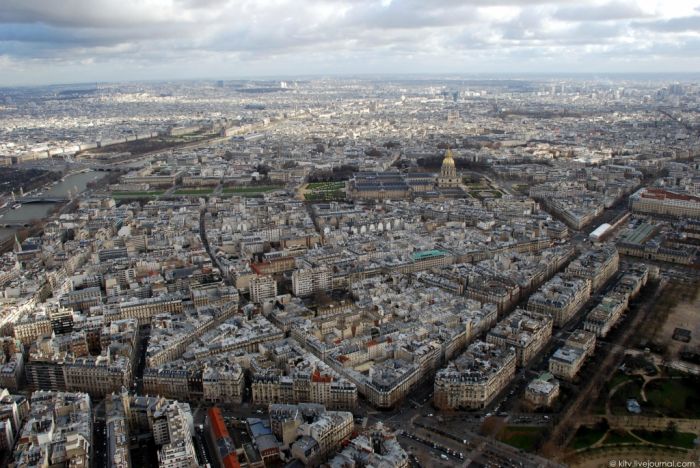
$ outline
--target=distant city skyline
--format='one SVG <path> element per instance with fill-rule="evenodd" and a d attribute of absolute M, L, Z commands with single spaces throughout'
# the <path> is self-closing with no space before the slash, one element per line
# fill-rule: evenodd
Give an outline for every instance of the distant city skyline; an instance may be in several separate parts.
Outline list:
<path fill-rule="evenodd" d="M 0 6 L 0 86 L 119 81 L 186 79 L 230 79 L 261 76 L 337 75 L 404 73 L 470 74 L 567 73 L 692 73 L 700 71 L 700 1 L 684 0 L 591 1 L 543 0 L 299 0 L 258 1 L 206 0 L 107 0 L 46 2 L 39 0 L 4 0 Z"/>

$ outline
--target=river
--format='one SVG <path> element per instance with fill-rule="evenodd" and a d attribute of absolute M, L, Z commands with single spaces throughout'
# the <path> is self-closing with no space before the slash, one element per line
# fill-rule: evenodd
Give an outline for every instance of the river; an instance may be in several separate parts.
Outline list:
<path fill-rule="evenodd" d="M 75 194 L 76 188 L 78 192 L 83 192 L 89 182 L 93 181 L 105 176 L 104 172 L 90 171 L 71 175 L 66 177 L 64 181 L 60 181 L 55 185 L 49 185 L 41 195 L 48 197 L 54 196 L 59 197 L 67 197 L 69 190 Z M 53 204 L 34 203 L 22 205 L 19 209 L 9 209 L 4 211 L 4 215 L 0 219 L 0 226 L 2 226 L 6 223 L 23 223 L 38 219 L 42 219 L 46 217 L 55 205 Z M 14 235 L 16 229 L 0 227 L 0 240 L 2 241 L 9 237 Z M 31 195 L 38 195 L 37 190 Z"/>

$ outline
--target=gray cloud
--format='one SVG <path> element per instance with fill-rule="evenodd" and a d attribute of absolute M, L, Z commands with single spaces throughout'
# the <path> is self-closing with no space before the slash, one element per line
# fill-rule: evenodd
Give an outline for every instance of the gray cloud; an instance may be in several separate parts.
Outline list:
<path fill-rule="evenodd" d="M 155 8 L 148 9 L 146 2 L 139 2 L 135 0 L 116 1 L 94 0 L 65 0 L 48 2 L 40 0 L 3 0 L 0 4 L 0 23 L 23 23 L 36 24 L 40 23 L 62 27 L 118 27 L 150 24 L 172 20 L 172 15 L 164 15 Z"/>
<path fill-rule="evenodd" d="M 486 66 L 505 70 L 535 66 L 537 62 L 558 63 L 585 59 L 600 64 L 637 60 L 641 67 L 649 67 L 649 60 L 638 51 L 651 49 L 660 61 L 681 51 L 697 54 L 696 31 L 700 31 L 700 15 L 686 16 L 693 6 L 672 15 L 660 0 L 655 8 L 629 0 L 504 0 L 152 0 L 1 0 L 0 5 L 0 64 L 9 64 L 16 69 L 11 76 L 19 76 L 17 70 L 61 66 L 68 75 L 73 68 L 78 77 L 89 75 L 90 67 L 121 68 L 126 79 L 129 73 L 147 73 L 148 68 L 164 73 L 188 64 L 187 69 L 207 73 L 236 73 L 242 69 L 273 73 L 291 73 L 301 68 L 329 73 L 337 72 L 411 71 L 423 72 L 427 68 L 460 72 L 462 67 Z M 0 70 L 0 83 L 8 81 L 9 72 Z"/>
<path fill-rule="evenodd" d="M 461 25 L 468 24 L 476 20 L 477 9 L 468 5 L 443 5 L 437 2 L 433 4 L 425 3 L 421 6 L 416 4 L 415 0 L 395 0 L 386 8 L 376 3 L 364 9 L 358 9 L 351 12 L 345 20 L 352 25 L 376 28 L 418 29 L 422 28 Z"/>
<path fill-rule="evenodd" d="M 696 33 L 700 31 L 700 15 L 695 16 L 691 16 L 658 21 L 642 22 L 635 23 L 635 27 L 659 32 L 673 33 L 684 32 L 694 32 Z"/>
<path fill-rule="evenodd" d="M 555 19 L 574 22 L 591 21 L 608 21 L 643 18 L 650 16 L 642 10 L 639 5 L 628 1 L 614 1 L 609 3 L 593 6 L 582 6 L 578 5 L 559 8 L 553 16 Z"/>

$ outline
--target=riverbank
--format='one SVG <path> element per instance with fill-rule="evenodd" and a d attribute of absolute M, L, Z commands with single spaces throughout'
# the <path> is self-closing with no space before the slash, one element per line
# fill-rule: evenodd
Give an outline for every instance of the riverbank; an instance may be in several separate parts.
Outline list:
<path fill-rule="evenodd" d="M 45 220 L 50 216 L 52 211 L 57 207 L 57 203 L 39 203 L 24 204 L 16 209 L 12 209 L 12 203 L 8 205 L 1 214 L 0 221 L 0 249 L 4 248 L 8 239 L 12 241 L 16 233 L 26 226 Z M 46 184 L 36 193 L 45 198 L 69 198 L 69 191 L 74 196 L 85 191 L 88 183 L 104 177 L 106 173 L 94 171 L 79 171 L 67 175 L 60 181 Z"/>
<path fill-rule="evenodd" d="M 10 197 L 13 192 L 18 196 L 23 189 L 26 192 L 32 191 L 50 184 L 64 177 L 63 171 L 55 171 L 33 168 L 23 169 L 12 167 L 4 167 L 0 173 L 0 193 L 5 197 Z"/>

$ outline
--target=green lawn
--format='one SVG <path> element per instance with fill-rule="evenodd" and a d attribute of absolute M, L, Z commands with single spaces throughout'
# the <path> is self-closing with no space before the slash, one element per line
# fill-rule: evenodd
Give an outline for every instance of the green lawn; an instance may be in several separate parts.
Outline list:
<path fill-rule="evenodd" d="M 606 432 L 594 427 L 580 426 L 570 444 L 570 448 L 579 449 L 591 446 L 597 442 L 605 435 Z"/>
<path fill-rule="evenodd" d="M 686 418 L 700 418 L 700 397 L 697 390 L 700 386 L 700 379 L 686 378 L 681 379 L 662 379 L 650 382 L 646 388 L 646 392 L 648 403 L 652 410 L 666 416 Z"/>
<path fill-rule="evenodd" d="M 262 193 L 268 192 L 280 189 L 280 187 L 276 186 L 247 186 L 243 187 L 228 187 L 223 189 L 223 193 L 241 194 Z"/>
<path fill-rule="evenodd" d="M 603 445 L 611 445 L 627 443 L 639 443 L 639 441 L 626 430 L 611 430 L 607 435 L 603 441 Z"/>
<path fill-rule="evenodd" d="M 206 188 L 204 189 L 178 189 L 173 193 L 180 195 L 192 195 L 209 194 L 213 193 L 214 189 L 210 188 Z"/>
<path fill-rule="evenodd" d="M 538 427 L 516 426 L 507 426 L 498 435 L 498 440 L 517 448 L 527 451 L 534 451 L 538 443 L 542 438 L 542 428 Z"/>
<path fill-rule="evenodd" d="M 345 189 L 345 182 L 318 182 L 314 183 L 310 183 L 306 186 L 307 191 L 304 195 L 304 199 L 308 201 L 319 201 L 342 200 L 346 198 Z"/>
<path fill-rule="evenodd" d="M 694 448 L 694 440 L 698 437 L 693 433 L 657 431 L 633 430 L 633 433 L 643 439 L 650 442 L 659 444 L 679 447 L 688 448 Z"/>
<path fill-rule="evenodd" d="M 340 190 L 336 190 L 334 191 L 312 192 L 308 192 L 304 194 L 305 200 L 310 201 L 340 200 L 345 199 L 346 195 L 344 191 Z"/>
<path fill-rule="evenodd" d="M 613 376 L 607 383 L 606 386 L 608 391 L 610 390 L 619 384 L 633 379 L 633 377 L 622 372 L 618 370 Z"/>
<path fill-rule="evenodd" d="M 622 386 L 615 392 L 610 401 L 611 410 L 614 415 L 629 415 L 626 404 L 628 399 L 636 399 L 642 406 L 642 411 L 644 411 L 646 406 L 643 402 L 640 395 L 642 384 L 640 378 L 634 378 L 634 379 Z"/>
<path fill-rule="evenodd" d="M 339 181 L 341 182 L 318 182 L 310 183 L 306 186 L 308 190 L 317 191 L 317 190 L 324 191 L 332 191 L 342 189 L 345 187 L 345 182 Z"/>
<path fill-rule="evenodd" d="M 112 196 L 117 197 L 127 198 L 131 197 L 135 198 L 142 197 L 156 196 L 161 195 L 166 192 L 162 191 L 137 191 L 133 192 L 112 192 Z"/>
<path fill-rule="evenodd" d="M 606 410 L 607 393 L 603 394 L 602 392 L 596 399 L 591 410 L 593 414 L 605 414 Z"/>

